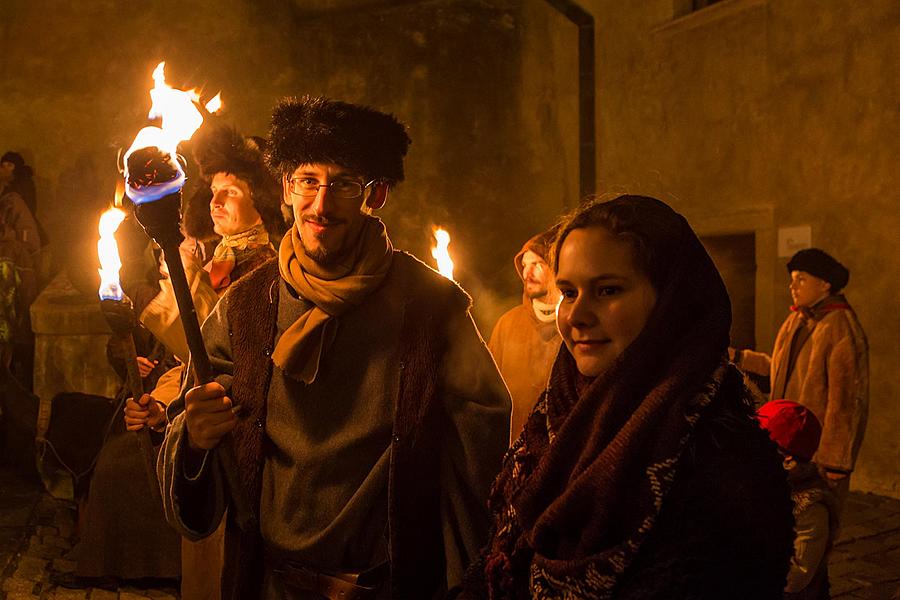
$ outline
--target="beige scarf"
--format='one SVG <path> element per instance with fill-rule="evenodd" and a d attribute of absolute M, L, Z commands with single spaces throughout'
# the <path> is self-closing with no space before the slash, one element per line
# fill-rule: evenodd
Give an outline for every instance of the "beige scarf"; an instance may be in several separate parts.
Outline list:
<path fill-rule="evenodd" d="M 242 251 L 263 246 L 269 245 L 269 237 L 263 224 L 260 223 L 243 232 L 233 235 L 224 235 L 215 249 L 212 260 L 204 267 L 210 274 L 210 279 L 214 289 L 221 295 L 232 282 L 230 276 L 236 264 L 236 256 L 235 251 Z"/>
<path fill-rule="evenodd" d="M 314 305 L 312 309 L 306 312 L 284 331 L 275 347 L 272 357 L 275 364 L 293 378 L 308 384 L 315 380 L 333 319 L 362 303 L 382 282 L 389 271 L 393 254 L 393 248 L 382 222 L 376 217 L 367 217 L 355 246 L 343 263 L 332 265 L 321 265 L 308 257 L 301 243 L 297 227 L 293 227 L 282 240 L 279 251 L 279 268 L 281 276 L 300 296 Z"/>

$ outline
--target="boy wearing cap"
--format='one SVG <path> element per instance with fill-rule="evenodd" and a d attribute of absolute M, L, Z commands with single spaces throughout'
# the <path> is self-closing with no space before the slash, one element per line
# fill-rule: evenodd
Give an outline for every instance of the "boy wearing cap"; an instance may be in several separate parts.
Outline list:
<path fill-rule="evenodd" d="M 365 107 L 319 98 L 282 99 L 273 113 L 268 163 L 281 176 L 284 202 L 292 208 L 295 224 L 282 240 L 277 257 L 232 285 L 202 327 L 216 382 L 190 389 L 174 406 L 159 465 L 167 517 L 182 534 L 194 540 L 210 535 L 227 510 L 223 597 L 336 599 L 437 598 L 460 582 L 469 559 L 486 543 L 489 520 L 485 499 L 507 446 L 510 406 L 509 394 L 469 314 L 470 299 L 459 287 L 407 254 L 394 250 L 383 223 L 369 213 L 385 204 L 389 189 L 403 179 L 403 161 L 409 142 L 405 127 L 392 116 Z M 234 437 L 238 478 L 251 510 L 244 513 L 225 488 L 220 452 L 211 452 L 229 431 Z"/>
<path fill-rule="evenodd" d="M 817 600 L 829 598 L 827 560 L 837 529 L 837 518 L 834 495 L 811 459 L 818 446 L 821 433 L 821 425 L 812 412 L 795 402 L 781 399 L 768 402 L 759 409 L 758 416 L 760 424 L 784 456 L 784 467 L 787 472 L 794 508 L 796 538 L 794 544 L 795 550 L 787 580 L 784 597 L 790 600 Z"/>
<path fill-rule="evenodd" d="M 841 292 L 849 281 L 849 271 L 835 259 L 820 249 L 813 248 L 798 251 L 786 265 L 791 278 L 790 290 L 794 304 L 776 339 L 771 358 L 764 354 L 745 350 L 736 353 L 735 362 L 743 369 L 753 372 L 770 374 L 772 384 L 771 399 L 789 398 L 811 410 L 822 424 L 822 434 L 818 450 L 813 460 L 824 470 L 837 495 L 839 509 L 849 488 L 849 477 L 854 467 L 865 430 L 868 412 L 868 346 L 866 337 L 855 313 Z"/>

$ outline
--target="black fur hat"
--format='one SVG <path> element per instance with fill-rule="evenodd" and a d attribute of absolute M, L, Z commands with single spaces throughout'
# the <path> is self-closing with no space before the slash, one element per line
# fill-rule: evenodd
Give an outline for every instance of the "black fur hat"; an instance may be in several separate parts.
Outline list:
<path fill-rule="evenodd" d="M 788 274 L 794 271 L 804 271 L 828 282 L 831 286 L 830 293 L 835 294 L 841 291 L 847 284 L 849 280 L 849 270 L 834 258 L 819 248 L 808 248 L 797 252 L 790 260 L 787 265 Z"/>
<path fill-rule="evenodd" d="M 266 141 L 258 137 L 244 137 L 232 127 L 218 125 L 201 129 L 195 141 L 193 154 L 203 178 L 209 182 L 215 174 L 220 172 L 229 173 L 249 184 L 255 209 L 260 215 L 267 231 L 274 236 L 281 236 L 288 227 L 281 212 L 282 194 L 281 187 L 278 180 L 266 166 L 264 156 Z"/>
<path fill-rule="evenodd" d="M 371 108 L 317 97 L 304 96 L 300 98 L 291 97 L 280 100 L 273 111 L 270 134 L 271 143 L 266 158 L 271 169 L 278 174 L 291 174 L 300 164 L 315 163 L 333 163 L 358 172 L 369 178 L 385 182 L 392 186 L 404 179 L 403 160 L 411 142 L 404 125 L 393 116 Z"/>

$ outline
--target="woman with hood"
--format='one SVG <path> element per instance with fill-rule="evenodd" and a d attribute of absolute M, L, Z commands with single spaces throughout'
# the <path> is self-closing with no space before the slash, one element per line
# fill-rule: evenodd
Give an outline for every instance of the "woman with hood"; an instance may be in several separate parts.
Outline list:
<path fill-rule="evenodd" d="M 470 569 L 462 598 L 587 598 L 734 599 L 781 598 L 792 551 L 791 497 L 777 450 L 755 422 L 752 404 L 739 372 L 726 360 L 732 309 L 725 286 L 713 263 L 685 219 L 658 199 L 623 195 L 609 202 L 588 202 L 563 221 L 551 257 L 562 298 L 556 320 L 564 344 L 556 358 L 547 388 L 518 439 L 508 452 L 489 499 L 496 521 L 491 541 Z"/>

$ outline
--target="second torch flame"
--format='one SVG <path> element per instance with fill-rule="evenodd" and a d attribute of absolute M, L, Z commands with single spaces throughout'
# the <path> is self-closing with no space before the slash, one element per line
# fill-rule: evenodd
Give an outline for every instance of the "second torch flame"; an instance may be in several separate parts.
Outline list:
<path fill-rule="evenodd" d="M 124 157 L 126 180 L 128 179 L 128 160 L 132 153 L 143 148 L 156 147 L 162 152 L 174 157 L 180 142 L 190 139 L 203 122 L 203 116 L 198 108 L 200 97 L 196 90 L 181 90 L 173 88 L 166 83 L 164 71 L 165 62 L 160 62 L 152 74 L 154 86 L 150 91 L 152 103 L 148 116 L 152 119 L 161 119 L 161 127 L 151 126 L 145 127 L 139 131 Z M 151 186 L 143 190 L 132 189 L 129 195 L 134 202 L 139 203 L 153 201 L 173 192 L 179 191 L 184 183 L 185 175 L 180 165 L 173 159 L 172 167 L 178 171 L 178 176 L 162 185 Z M 221 97 L 218 93 L 205 107 L 212 114 L 222 107 Z"/>
<path fill-rule="evenodd" d="M 436 245 L 432 247 L 431 253 L 437 262 L 439 273 L 448 279 L 453 280 L 454 263 L 449 254 L 448 248 L 450 241 L 450 236 L 448 232 L 442 228 L 435 228 L 434 235 Z"/>
<path fill-rule="evenodd" d="M 101 300 L 122 300 L 123 294 L 119 280 L 119 272 L 122 265 L 114 234 L 125 217 L 125 212 L 117 208 L 111 208 L 101 215 L 99 225 L 100 238 L 98 242 L 98 254 L 101 266 L 99 270 L 101 280 L 100 284 L 99 293 Z"/>

